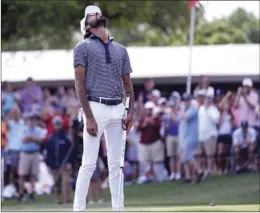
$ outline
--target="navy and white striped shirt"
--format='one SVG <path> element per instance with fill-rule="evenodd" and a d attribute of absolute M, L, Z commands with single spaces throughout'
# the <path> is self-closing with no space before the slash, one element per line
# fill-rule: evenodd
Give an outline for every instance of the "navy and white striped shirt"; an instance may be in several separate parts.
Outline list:
<path fill-rule="evenodd" d="M 108 98 L 123 98 L 123 89 L 122 76 L 131 73 L 132 71 L 128 53 L 125 47 L 119 43 L 113 42 L 113 38 L 110 37 L 108 43 L 104 43 L 99 37 L 92 35 L 87 39 L 79 43 L 75 48 L 73 53 L 74 61 L 74 68 L 78 65 L 86 66 L 87 72 L 86 85 L 87 95 L 92 96 Z"/>

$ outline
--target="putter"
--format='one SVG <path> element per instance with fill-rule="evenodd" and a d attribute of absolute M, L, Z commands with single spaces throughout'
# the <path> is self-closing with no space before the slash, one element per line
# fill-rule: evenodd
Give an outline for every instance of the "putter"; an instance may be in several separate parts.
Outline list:
<path fill-rule="evenodd" d="M 121 153 L 120 164 L 120 175 L 119 184 L 118 201 L 118 211 L 120 211 L 120 204 L 121 192 L 123 185 L 124 181 L 123 183 L 123 171 L 124 165 L 125 151 L 126 141 L 127 133 L 126 129 L 124 129 L 123 134 L 123 140 Z M 125 112 L 125 117 L 127 116 L 129 108 L 130 96 L 129 92 L 128 94 L 126 94 Z"/>

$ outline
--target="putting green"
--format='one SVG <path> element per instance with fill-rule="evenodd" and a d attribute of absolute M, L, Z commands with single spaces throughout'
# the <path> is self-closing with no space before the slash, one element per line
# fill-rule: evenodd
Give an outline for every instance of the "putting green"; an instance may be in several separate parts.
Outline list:
<path fill-rule="evenodd" d="M 229 212 L 236 211 L 244 211 L 255 212 L 259 212 L 260 208 L 260 205 L 217 205 L 215 206 L 157 206 L 151 207 L 153 206 L 147 207 L 127 207 L 126 206 L 125 211 L 132 211 L 136 212 L 143 211 L 147 211 L 156 212 L 161 211 L 170 212 L 168 211 L 175 212 L 197 212 L 210 211 L 214 212 L 223 211 Z M 58 205 L 50 207 L 45 207 L 45 208 L 41 206 L 41 208 L 31 208 L 28 206 L 22 206 L 24 205 L 18 207 L 20 212 L 25 211 L 23 212 L 30 211 L 46 211 L 50 212 L 63 211 L 72 211 L 71 206 L 66 205 L 66 207 L 64 206 L 58 206 Z M 87 208 L 86 211 L 90 212 L 107 211 L 111 211 L 111 208 L 110 208 L 104 207 L 106 208 Z M 15 211 L 15 207 L 10 207 L 8 209 L 6 208 L 1 209 L 4 211 Z"/>
<path fill-rule="evenodd" d="M 260 192 L 259 185 L 260 173 L 249 173 L 251 174 L 230 175 L 218 177 L 210 177 L 200 184 L 184 184 L 177 182 L 171 182 L 138 185 L 125 186 L 125 211 L 260 211 L 259 201 L 260 199 Z M 48 211 L 52 212 L 59 211 L 72 211 L 72 204 L 58 205 L 55 202 L 56 198 L 52 195 L 46 196 L 37 196 L 35 201 L 33 202 L 28 201 L 24 203 L 20 203 L 15 200 L 6 200 L 2 202 L 2 211 L 25 211 Z M 87 211 L 110 211 L 111 209 L 109 188 L 104 191 L 104 196 L 106 203 L 97 205 L 87 205 Z M 210 202 L 215 202 L 216 206 L 209 206 Z"/>

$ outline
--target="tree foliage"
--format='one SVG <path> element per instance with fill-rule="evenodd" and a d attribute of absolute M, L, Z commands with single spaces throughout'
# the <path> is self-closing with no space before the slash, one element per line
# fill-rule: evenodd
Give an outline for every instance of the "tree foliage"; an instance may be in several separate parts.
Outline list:
<path fill-rule="evenodd" d="M 104 15 L 108 18 L 110 31 L 115 39 L 119 42 L 125 45 L 154 46 L 187 45 L 188 43 L 190 16 L 186 1 L 165 1 L 161 0 L 127 1 L 118 0 L 116 1 L 99 1 L 77 0 L 50 1 L 44 0 L 33 1 L 15 0 L 2 0 L 2 49 L 5 51 L 26 50 L 55 49 L 71 49 L 83 37 L 80 34 L 79 23 L 84 14 L 84 10 L 87 5 L 95 4 L 101 7 Z M 228 17 L 226 17 L 208 22 L 203 17 L 203 8 L 200 4 L 197 8 L 196 19 L 195 44 L 211 44 L 234 43 L 259 43 L 259 20 L 252 14 L 240 8 Z"/>

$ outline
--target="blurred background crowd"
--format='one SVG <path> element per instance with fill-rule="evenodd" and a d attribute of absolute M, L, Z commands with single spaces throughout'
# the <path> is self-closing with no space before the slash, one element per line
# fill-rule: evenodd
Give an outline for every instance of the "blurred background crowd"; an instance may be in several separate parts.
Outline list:
<path fill-rule="evenodd" d="M 252 172 L 260 169 L 259 121 L 260 117 L 259 98 L 259 91 L 255 90 L 253 82 L 250 78 L 245 78 L 236 91 L 225 91 L 211 86 L 210 78 L 201 75 L 199 84 L 195 87 L 191 97 L 174 90 L 167 95 L 162 95 L 162 91 L 157 90 L 153 80 L 149 79 L 144 82 L 144 87 L 138 94 L 136 98 L 134 123 L 127 139 L 126 156 L 124 172 L 126 185 L 168 181 L 181 181 L 185 183 L 198 183 L 204 180 L 208 175 L 224 175 L 231 172 Z M 61 86 L 55 89 L 41 88 L 32 78 L 28 78 L 22 90 L 16 90 L 11 82 L 4 82 L 2 86 L 2 128 L 1 149 L 5 191 L 3 195 L 7 197 L 17 197 L 21 201 L 25 192 L 29 194 L 30 198 L 34 200 L 34 192 L 40 194 L 53 192 L 52 187 L 57 188 L 58 203 L 72 202 L 72 192 L 81 162 L 83 126 L 78 120 L 79 104 L 73 87 L 65 88 Z M 194 155 L 202 174 L 198 179 L 194 170 L 185 170 L 180 159 L 181 144 L 179 139 L 181 128 L 176 118 L 182 114 L 181 108 L 188 101 L 196 109 L 198 116 L 198 144 Z M 108 188 L 108 173 L 105 140 L 102 136 L 97 167 L 92 179 L 89 202 L 93 202 L 98 196 L 98 202 L 102 202 L 102 188 Z M 189 130 L 185 137 L 192 137 L 193 131 Z"/>

